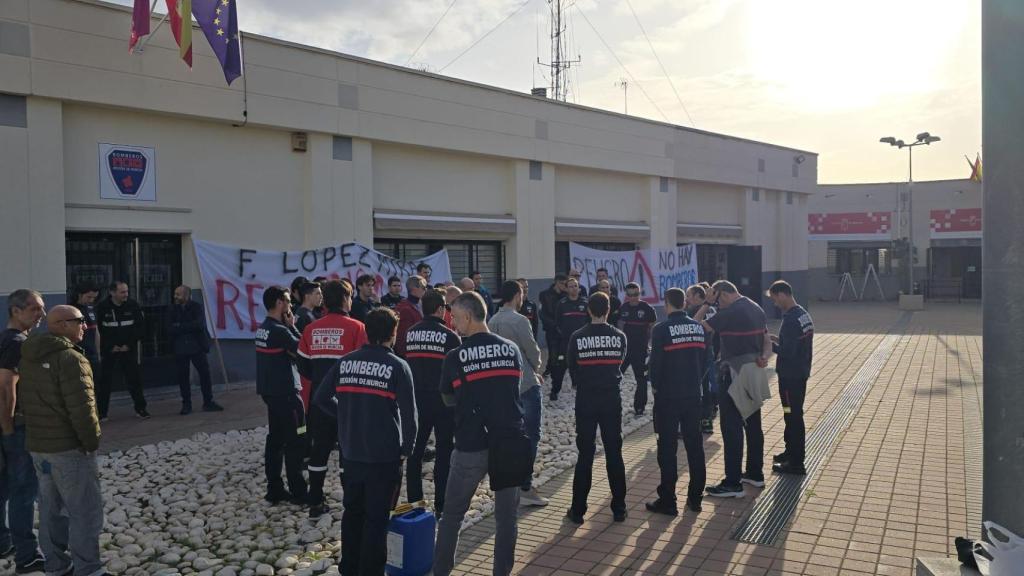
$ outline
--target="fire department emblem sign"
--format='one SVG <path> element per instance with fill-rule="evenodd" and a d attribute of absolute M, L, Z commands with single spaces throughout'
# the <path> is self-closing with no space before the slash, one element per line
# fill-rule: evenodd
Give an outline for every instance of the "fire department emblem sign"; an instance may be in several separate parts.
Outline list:
<path fill-rule="evenodd" d="M 145 201 L 156 201 L 155 178 L 155 152 L 153 148 L 108 144 L 99 144 L 100 198 L 107 199 Z"/>

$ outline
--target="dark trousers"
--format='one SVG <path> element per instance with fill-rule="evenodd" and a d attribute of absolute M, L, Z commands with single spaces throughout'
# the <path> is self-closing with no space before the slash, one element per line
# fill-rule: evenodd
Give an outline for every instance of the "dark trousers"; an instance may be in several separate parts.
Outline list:
<path fill-rule="evenodd" d="M 416 502 L 423 499 L 422 473 L 423 457 L 432 431 L 435 436 L 436 457 L 433 468 L 435 508 L 438 513 L 443 512 L 452 451 L 455 424 L 453 410 L 443 404 L 438 391 L 425 391 L 416 393 L 418 428 L 413 451 L 408 461 L 407 472 L 407 493 L 409 502 Z"/>
<path fill-rule="evenodd" d="M 708 361 L 702 385 L 702 404 L 701 419 L 713 420 L 718 407 L 717 367 L 712 359 Z"/>
<path fill-rule="evenodd" d="M 302 472 L 302 466 L 306 448 L 304 407 L 298 394 L 290 396 L 264 396 L 263 399 L 268 409 L 268 431 L 265 447 L 265 469 L 268 485 L 268 493 L 279 493 L 285 489 L 281 477 L 281 467 L 284 463 L 289 490 L 293 496 L 304 498 L 307 494 L 307 487 Z"/>
<path fill-rule="evenodd" d="M 779 393 L 783 408 L 785 427 L 784 431 L 785 451 L 789 463 L 803 466 L 805 458 L 806 434 L 804 418 L 804 404 L 806 392 L 807 379 L 800 379 L 779 377 Z"/>
<path fill-rule="evenodd" d="M 384 572 L 387 554 L 387 536 L 390 512 L 397 503 L 402 477 L 400 462 L 382 463 L 368 463 L 344 461 L 345 472 L 342 476 L 344 512 L 342 518 L 342 553 L 339 563 L 340 573 L 344 576 L 381 576 Z"/>
<path fill-rule="evenodd" d="M 760 409 L 744 420 L 728 392 L 732 382 L 730 369 L 721 365 L 719 382 L 720 424 L 724 448 L 725 470 L 725 482 L 731 485 L 739 485 L 742 477 L 742 465 L 745 439 L 747 452 L 746 471 L 748 475 L 758 478 L 763 477 L 763 451 L 764 441 Z"/>
<path fill-rule="evenodd" d="M 548 354 L 545 372 L 553 373 L 554 365 L 556 361 L 561 347 L 557 333 L 545 331 L 545 337 Z"/>
<path fill-rule="evenodd" d="M 625 502 L 626 484 L 624 463 L 622 453 L 622 418 L 620 397 L 616 394 L 610 399 L 589 399 L 577 402 L 576 413 L 576 442 L 579 454 L 574 473 L 573 482 L 572 509 L 583 515 L 587 510 L 587 501 L 592 483 L 592 471 L 595 452 L 596 433 L 599 427 L 605 452 L 606 470 L 612 494 L 611 505 L 612 512 L 624 512 L 626 508 Z"/>
<path fill-rule="evenodd" d="M 201 352 L 189 355 L 176 355 L 175 359 L 176 365 L 176 375 L 180 390 L 183 405 L 191 406 L 191 390 L 190 365 L 194 365 L 199 375 L 201 390 L 204 404 L 208 404 L 213 401 L 210 369 L 206 353 Z"/>
<path fill-rule="evenodd" d="M 562 388 L 565 375 L 567 371 L 566 351 L 560 342 L 558 348 L 550 352 L 555 358 L 553 365 L 551 363 L 551 395 L 555 395 L 559 394 Z"/>
<path fill-rule="evenodd" d="M 141 376 L 141 372 L 136 349 L 125 352 L 109 353 L 102 358 L 101 369 L 101 376 L 97 392 L 97 408 L 100 418 L 105 418 L 108 413 L 109 401 L 115 378 L 119 373 L 123 378 L 126 386 L 129 390 L 136 411 L 146 409 L 146 401 L 144 397 Z"/>
<path fill-rule="evenodd" d="M 677 453 L 679 436 L 678 432 L 682 432 L 683 443 L 685 448 L 690 479 L 687 494 L 689 498 L 701 499 L 706 483 L 706 471 L 702 432 L 700 428 L 701 402 L 696 397 L 691 400 L 678 399 L 661 402 L 656 398 L 654 408 L 654 425 L 657 436 L 657 456 L 661 477 L 661 481 L 657 489 L 659 499 L 662 503 L 675 505 L 676 501 L 676 486 L 678 479 Z"/>
<path fill-rule="evenodd" d="M 325 482 L 330 454 L 338 443 L 338 433 L 337 420 L 316 406 L 312 406 L 307 417 L 309 441 L 309 457 L 307 468 L 309 479 L 309 502 L 313 505 L 322 504 L 324 500 L 323 487 Z"/>
<path fill-rule="evenodd" d="M 631 367 L 636 381 L 636 386 L 634 396 L 634 411 L 639 412 L 643 412 L 646 408 L 648 400 L 647 359 L 646 349 L 641 352 L 633 352 L 628 354 L 623 363 L 621 368 L 624 375 L 627 368 Z"/>

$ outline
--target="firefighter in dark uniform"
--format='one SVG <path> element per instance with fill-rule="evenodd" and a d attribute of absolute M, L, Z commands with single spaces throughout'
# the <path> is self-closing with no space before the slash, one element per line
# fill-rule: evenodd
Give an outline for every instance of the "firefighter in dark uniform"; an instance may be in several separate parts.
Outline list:
<path fill-rule="evenodd" d="M 559 301 L 556 310 L 557 331 L 559 335 L 559 345 L 557 362 L 552 367 L 552 383 L 550 395 L 550 401 L 556 401 L 560 393 L 567 367 L 566 360 L 566 353 L 571 335 L 577 330 L 586 325 L 589 320 L 587 309 L 587 297 L 580 295 L 580 283 L 574 278 L 570 277 L 566 284 L 567 296 Z M 577 386 L 574 381 L 573 386 Z"/>
<path fill-rule="evenodd" d="M 295 362 L 300 336 L 295 329 L 289 293 L 284 287 L 272 286 L 264 290 L 263 301 L 268 316 L 256 331 L 255 340 L 257 363 L 257 391 L 268 408 L 268 431 L 265 448 L 265 469 L 268 485 L 265 499 L 272 504 L 285 501 L 305 506 L 307 500 L 307 485 L 302 473 L 302 465 L 306 450 L 306 427 L 304 406 L 300 395 L 301 385 Z M 282 461 L 285 465 L 288 487 L 286 491 L 281 478 Z"/>
<path fill-rule="evenodd" d="M 150 417 L 143 391 L 139 358 L 139 343 L 145 336 L 145 320 L 142 309 L 136 301 L 129 298 L 129 289 L 127 283 L 116 281 L 109 287 L 109 298 L 100 303 L 96 311 L 99 322 L 101 366 L 101 376 L 97 392 L 97 408 L 100 419 L 106 419 L 115 372 L 120 371 L 130 392 L 137 416 L 146 420 Z"/>
<path fill-rule="evenodd" d="M 587 499 L 591 486 L 596 434 L 599 427 L 605 452 L 607 474 L 612 494 L 611 507 L 614 521 L 621 522 L 626 519 L 626 488 L 625 469 L 622 454 L 622 416 L 620 386 L 622 377 L 621 368 L 627 349 L 626 335 L 618 329 L 608 324 L 610 305 L 608 295 L 599 292 L 592 295 L 587 305 L 591 323 L 570 335 L 567 353 L 568 370 L 577 390 L 575 410 L 576 420 L 576 442 L 579 454 L 574 473 L 572 504 L 566 515 L 569 520 L 582 525 L 587 508 Z"/>
<path fill-rule="evenodd" d="M 353 298 L 348 284 L 337 280 L 325 282 L 323 300 L 327 311 L 324 316 L 308 325 L 302 334 L 298 348 L 298 365 L 300 374 L 311 382 L 310 398 L 315 397 L 316 391 L 323 386 L 325 377 L 341 357 L 360 348 L 367 343 L 366 331 L 362 322 L 348 316 Z M 324 499 L 323 488 L 330 454 L 337 442 L 337 424 L 332 415 L 310 406 L 308 410 L 308 428 L 310 439 L 310 450 L 307 468 L 309 480 L 309 514 L 311 518 L 317 518 L 330 510 Z"/>
<path fill-rule="evenodd" d="M 356 281 L 356 293 L 352 300 L 351 312 L 350 313 L 351 317 L 362 322 L 364 321 L 367 313 L 382 304 L 376 298 L 376 282 L 375 277 L 369 274 L 365 274 L 358 277 Z"/>
<path fill-rule="evenodd" d="M 657 437 L 657 455 L 661 476 L 657 500 L 645 504 L 649 511 L 674 516 L 678 514 L 676 499 L 678 431 L 682 427 L 690 478 L 687 494 L 687 508 L 699 513 L 706 481 L 705 457 L 700 426 L 701 406 L 701 387 L 706 359 L 706 342 L 704 328 L 685 313 L 685 292 L 679 288 L 669 288 L 664 294 L 667 319 L 657 324 L 652 331 L 650 362 L 651 383 L 654 393 L 654 424 Z"/>
<path fill-rule="evenodd" d="M 422 468 L 428 440 L 433 431 L 436 442 L 436 454 L 434 462 L 435 510 L 440 513 L 444 508 L 445 493 L 454 439 L 455 418 L 454 409 L 445 405 L 439 391 L 443 365 L 447 353 L 462 344 L 459 336 L 445 325 L 444 319 L 447 308 L 444 291 L 428 288 L 421 300 L 424 318 L 407 332 L 405 357 L 413 374 L 418 421 L 418 427 L 415 445 L 407 467 L 407 493 L 409 502 L 415 502 L 423 499 Z"/>
<path fill-rule="evenodd" d="M 318 408 L 333 414 L 337 420 L 337 436 L 343 459 L 343 483 L 342 550 L 339 566 L 341 575 L 378 575 L 384 573 L 387 551 L 389 514 L 396 504 L 400 492 L 403 460 L 411 453 L 416 432 L 416 413 L 411 372 L 407 363 L 392 352 L 398 324 L 398 316 L 388 308 L 377 308 L 367 314 L 365 326 L 368 343 L 360 349 L 346 355 L 334 365 L 317 390 L 314 402 Z"/>
<path fill-rule="evenodd" d="M 636 283 L 631 282 L 625 286 L 626 301 L 619 309 L 619 319 L 622 329 L 626 335 L 628 343 L 627 355 L 622 367 L 623 373 L 628 367 L 632 368 L 636 384 L 633 407 L 635 415 L 639 416 L 644 414 L 648 399 L 647 365 L 651 328 L 657 321 L 656 311 L 646 302 L 641 299 L 641 287 Z"/>
<path fill-rule="evenodd" d="M 527 279 L 520 278 L 515 281 L 521 286 L 523 293 L 523 297 L 522 304 L 518 311 L 522 315 L 526 317 L 530 322 L 535 341 L 538 335 L 539 321 L 539 317 L 537 304 L 530 300 L 528 296 L 529 284 Z"/>
<path fill-rule="evenodd" d="M 553 368 L 558 360 L 560 347 L 557 326 L 557 304 L 565 296 L 565 287 L 568 277 L 563 274 L 559 274 L 554 277 L 552 284 L 539 295 L 540 312 L 539 312 L 540 320 L 544 330 L 548 355 L 544 376 L 553 373 Z"/>
<path fill-rule="evenodd" d="M 402 291 L 402 279 L 397 276 L 391 276 L 388 280 L 388 291 L 380 300 L 381 305 L 393 309 L 403 300 Z"/>
<path fill-rule="evenodd" d="M 771 336 L 773 343 L 773 352 L 777 353 L 776 366 L 780 398 L 783 407 L 785 451 L 774 456 L 773 471 L 801 475 L 807 474 L 804 464 L 806 437 L 803 409 L 807 384 L 811 371 L 813 352 L 814 325 L 810 314 L 794 300 L 792 287 L 782 279 L 771 284 L 768 294 L 776 306 L 783 310 L 783 318 L 778 336 Z"/>
<path fill-rule="evenodd" d="M 307 282 L 302 285 L 299 290 L 301 305 L 295 309 L 295 315 L 296 319 L 295 324 L 296 330 L 301 334 L 309 324 L 316 320 L 319 316 L 318 312 L 323 302 L 323 296 L 320 284 L 312 282 Z"/>

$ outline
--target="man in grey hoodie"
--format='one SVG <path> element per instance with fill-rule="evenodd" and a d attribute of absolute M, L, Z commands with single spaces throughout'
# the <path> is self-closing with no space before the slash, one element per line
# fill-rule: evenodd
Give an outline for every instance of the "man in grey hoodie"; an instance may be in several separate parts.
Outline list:
<path fill-rule="evenodd" d="M 524 412 L 525 431 L 531 442 L 533 460 L 535 461 L 540 438 L 542 408 L 540 384 L 544 379 L 540 375 L 541 353 L 533 334 L 532 326 L 527 318 L 518 312 L 522 304 L 523 294 L 521 285 L 515 281 L 505 281 L 501 288 L 502 307 L 488 320 L 488 328 L 494 333 L 510 340 L 518 346 L 524 361 L 519 390 Z M 538 495 L 532 487 L 531 478 L 521 487 L 520 504 L 526 506 L 547 506 L 548 500 Z"/>

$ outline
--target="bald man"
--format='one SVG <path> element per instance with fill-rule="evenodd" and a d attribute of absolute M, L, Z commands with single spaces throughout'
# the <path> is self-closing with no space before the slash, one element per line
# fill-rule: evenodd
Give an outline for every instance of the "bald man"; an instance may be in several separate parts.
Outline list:
<path fill-rule="evenodd" d="M 191 299 L 191 289 L 184 284 L 175 289 L 173 303 L 168 311 L 167 333 L 175 355 L 175 377 L 178 384 L 182 400 L 181 416 L 192 413 L 190 368 L 193 364 L 198 372 L 203 398 L 203 411 L 212 412 L 220 412 L 224 408 L 213 400 L 210 370 L 207 357 L 210 347 L 204 313 L 201 305 Z"/>
<path fill-rule="evenodd" d="M 472 279 L 468 277 L 464 277 L 459 281 L 459 285 L 460 289 L 464 292 L 470 292 L 475 290 L 475 284 Z"/>
<path fill-rule="evenodd" d="M 95 454 L 101 435 L 90 364 L 79 344 L 84 337 L 86 318 L 73 306 L 61 305 L 53 308 L 47 316 L 48 333 L 34 333 L 23 343 L 19 387 L 19 405 L 24 413 L 27 435 L 26 441 L 39 481 L 39 538 L 45 561 L 44 569 L 47 574 L 66 574 L 73 569 L 75 574 L 102 574 L 103 570 L 98 541 L 103 525 L 103 504 Z"/>

